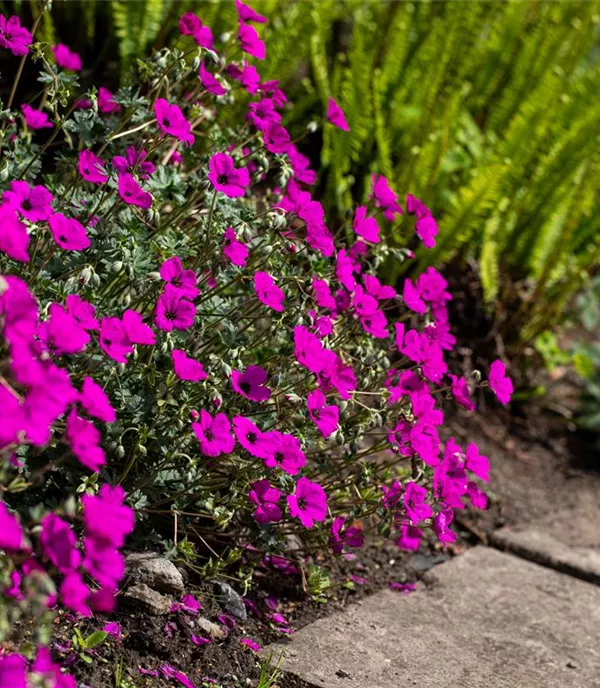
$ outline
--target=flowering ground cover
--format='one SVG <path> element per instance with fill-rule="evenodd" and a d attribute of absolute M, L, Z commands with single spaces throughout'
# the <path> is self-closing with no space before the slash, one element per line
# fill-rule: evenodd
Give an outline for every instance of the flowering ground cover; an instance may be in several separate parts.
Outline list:
<path fill-rule="evenodd" d="M 455 515 L 468 506 L 484 510 L 491 463 L 474 442 L 458 442 L 443 429 L 447 405 L 475 411 L 477 393 L 506 406 L 514 389 L 502 360 L 467 376 L 455 375 L 446 358 L 456 345 L 448 317 L 449 290 L 443 275 L 433 267 L 399 285 L 382 284 L 377 271 L 384 260 L 411 261 L 413 242 L 435 247 L 438 224 L 425 203 L 405 190 L 401 198 L 384 176 L 373 173 L 371 197 L 336 227 L 329 227 L 321 203 L 310 194 L 317 175 L 284 124 L 291 105 L 276 81 L 261 81 L 259 63 L 267 57 L 260 33 L 266 19 L 238 0 L 238 27 L 218 40 L 193 12 L 181 16 L 179 42 L 140 64 L 133 85 L 112 93 L 102 86 L 81 94 L 77 84 L 82 61 L 68 46 L 33 42 L 40 15 L 30 29 L 14 17 L 2 19 L 0 45 L 16 57 L 13 88 L 1 111 L 0 298 L 0 489 L 0 591 L 3 598 L 0 639 L 9 649 L 0 656 L 0 687 L 33 685 L 42 675 L 52 685 L 69 688 L 77 682 L 56 663 L 75 652 L 75 660 L 119 632 L 114 626 L 83 638 L 84 620 L 116 610 L 125 574 L 124 547 L 154 546 L 207 582 L 228 575 L 247 593 L 273 568 L 288 574 L 303 594 L 319 599 L 330 584 L 322 552 L 348 558 L 371 534 L 386 538 L 400 553 L 455 544 Z M 40 93 L 25 104 L 12 102 L 28 54 L 39 66 Z M 57 613 L 76 625 L 76 639 L 59 658 L 48 650 Z M 339 104 L 329 97 L 321 120 L 306 127 L 334 127 L 336 136 L 353 136 Z M 141 667 L 141 675 L 194 685 L 180 667 Z M 390 222 L 407 247 L 390 249 L 380 229 Z M 188 597 L 170 612 L 188 619 L 200 611 Z M 295 536 L 307 557 L 290 564 L 289 537 Z M 269 619 L 285 634 L 288 624 L 275 605 Z M 254 638 L 234 636 L 251 658 L 257 649 Z M 194 633 L 189 642 L 201 649 L 209 639 Z M 23 628 L 35 631 L 22 644 Z M 400 593 L 408 581 L 396 580 Z"/>

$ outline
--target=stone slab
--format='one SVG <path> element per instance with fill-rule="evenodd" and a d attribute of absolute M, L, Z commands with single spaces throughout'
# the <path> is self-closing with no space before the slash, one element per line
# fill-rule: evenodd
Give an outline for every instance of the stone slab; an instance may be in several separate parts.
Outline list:
<path fill-rule="evenodd" d="M 523 530 L 504 528 L 494 533 L 490 537 L 491 543 L 500 548 L 539 564 L 595 584 L 600 586 L 600 547 L 586 546 L 565 543 L 563 539 L 559 539 L 550 531 L 535 527 L 528 527 Z M 600 527 L 597 522 L 593 524 L 600 540 Z"/>
<path fill-rule="evenodd" d="M 345 610 L 321 619 L 297 632 L 289 643 L 268 646 L 264 652 L 284 653 L 282 668 L 301 680 L 298 685 L 321 688 L 512 688 L 600 688 L 600 588 L 491 548 L 478 547 L 428 572 L 414 594 L 404 596 L 389 590 L 382 591 Z"/>

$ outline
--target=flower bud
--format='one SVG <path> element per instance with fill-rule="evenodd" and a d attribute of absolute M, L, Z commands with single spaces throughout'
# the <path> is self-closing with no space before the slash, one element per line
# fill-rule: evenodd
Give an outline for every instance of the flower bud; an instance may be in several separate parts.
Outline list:
<path fill-rule="evenodd" d="M 472 379 L 475 384 L 479 384 L 480 383 L 482 379 L 482 375 L 481 371 L 477 370 L 474 370 L 472 374 Z"/>
<path fill-rule="evenodd" d="M 335 441 L 338 446 L 343 446 L 345 442 L 345 440 L 344 436 L 342 432 L 338 430 L 335 436 Z"/>
<path fill-rule="evenodd" d="M 116 456 L 120 459 L 122 459 L 125 457 L 126 451 L 125 453 L 125 448 L 121 445 L 119 445 L 116 450 L 115 452 Z"/>
<path fill-rule="evenodd" d="M 138 444 L 137 446 L 137 450 L 144 456 L 148 455 L 147 454 L 147 450 L 145 446 L 141 444 Z"/>
<path fill-rule="evenodd" d="M 113 262 L 110 266 L 110 270 L 115 273 L 119 273 L 122 270 L 123 266 L 123 262 L 118 260 Z"/>
<path fill-rule="evenodd" d="M 148 275 L 147 276 L 149 280 L 154 281 L 158 281 L 162 279 L 160 273 L 156 271 L 155 271 L 148 273 Z"/>
<path fill-rule="evenodd" d="M 199 70 L 201 59 L 197 56 L 193 58 L 191 65 L 193 71 L 197 71 Z"/>
<path fill-rule="evenodd" d="M 306 128 L 309 133 L 314 133 L 318 130 L 318 126 L 319 126 L 317 122 L 313 120 L 309 122 Z"/>

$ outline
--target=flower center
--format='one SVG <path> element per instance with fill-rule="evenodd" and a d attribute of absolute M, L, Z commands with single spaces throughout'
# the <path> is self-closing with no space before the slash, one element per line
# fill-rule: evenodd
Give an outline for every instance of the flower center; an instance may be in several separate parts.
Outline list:
<path fill-rule="evenodd" d="M 217 177 L 217 183 L 221 185 L 223 185 L 227 184 L 228 180 L 228 176 L 226 174 L 222 174 Z"/>
<path fill-rule="evenodd" d="M 204 434 L 207 441 L 212 441 L 214 438 L 214 436 L 210 428 L 208 428 L 204 430 Z"/>
<path fill-rule="evenodd" d="M 279 451 L 274 454 L 274 458 L 277 463 L 282 463 L 285 457 L 283 453 Z"/>
<path fill-rule="evenodd" d="M 306 503 L 305 499 L 301 497 L 302 498 L 298 498 L 297 503 L 298 507 L 303 510 L 306 508 Z"/>
<path fill-rule="evenodd" d="M 31 210 L 32 206 L 31 201 L 27 198 L 28 199 L 24 199 L 21 205 L 23 209 L 27 211 Z"/>
<path fill-rule="evenodd" d="M 248 432 L 246 436 L 247 441 L 252 444 L 256 443 L 257 439 L 256 433 L 252 432 Z"/>
<path fill-rule="evenodd" d="M 312 413 L 313 417 L 317 420 L 319 420 L 321 416 L 321 409 L 316 408 L 318 409 L 313 409 Z"/>
<path fill-rule="evenodd" d="M 247 394 L 250 392 L 251 388 L 251 386 L 249 382 L 242 382 L 239 386 L 242 391 Z"/>
<path fill-rule="evenodd" d="M 164 117 L 162 121 L 163 125 L 166 127 L 170 127 L 170 120 L 166 117 Z"/>

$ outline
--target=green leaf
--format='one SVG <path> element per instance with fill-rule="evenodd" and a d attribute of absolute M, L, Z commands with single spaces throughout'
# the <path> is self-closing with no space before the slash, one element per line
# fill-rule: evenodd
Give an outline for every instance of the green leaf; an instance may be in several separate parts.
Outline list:
<path fill-rule="evenodd" d="M 83 643 L 86 650 L 94 648 L 101 644 L 108 637 L 108 633 L 104 631 L 96 631 L 91 634 L 86 638 L 84 639 Z"/>

